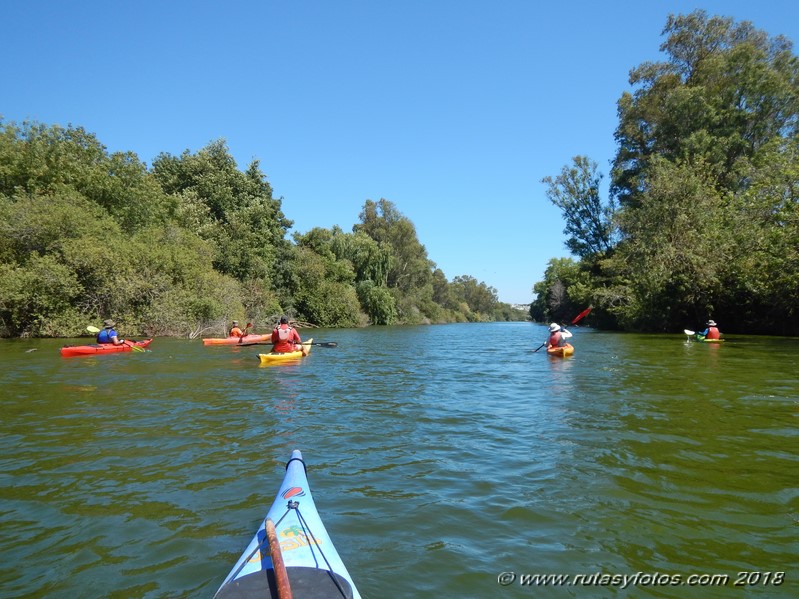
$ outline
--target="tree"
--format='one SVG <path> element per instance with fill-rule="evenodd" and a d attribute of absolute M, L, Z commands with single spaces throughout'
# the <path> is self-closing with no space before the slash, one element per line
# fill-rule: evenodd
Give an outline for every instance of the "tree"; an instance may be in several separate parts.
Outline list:
<path fill-rule="evenodd" d="M 367 199 L 359 216 L 361 222 L 353 227 L 354 233 L 363 232 L 379 244 L 390 246 L 392 258 L 386 279 L 387 286 L 411 293 L 421 287 L 429 285 L 431 280 L 432 264 L 428 258 L 426 248 L 419 242 L 413 223 L 399 212 L 395 205 L 388 200 L 382 199 L 376 203 Z"/>
<path fill-rule="evenodd" d="M 702 321 L 715 312 L 725 292 L 727 265 L 736 263 L 737 250 L 732 237 L 730 199 L 715 188 L 712 175 L 693 166 L 656 159 L 651 162 L 646 199 L 638 208 L 624 211 L 620 219 L 624 240 L 606 266 L 617 282 L 614 294 L 623 296 L 624 300 L 604 307 L 628 327 L 662 331 L 681 330 L 686 322 Z M 624 281 L 624 291 L 620 293 L 618 281 Z"/>
<path fill-rule="evenodd" d="M 466 303 L 469 307 L 470 311 L 477 314 L 479 320 L 486 320 L 492 315 L 499 303 L 496 290 L 468 275 L 463 275 L 454 277 L 451 285 L 452 293 L 455 298 Z"/>
<path fill-rule="evenodd" d="M 530 317 L 536 322 L 568 322 L 589 303 L 589 276 L 579 263 L 571 258 L 553 258 L 549 262 L 544 274 L 544 280 L 536 283 L 532 290 L 536 298 L 530 305 Z"/>
<path fill-rule="evenodd" d="M 645 63 L 631 71 L 630 83 L 635 89 L 634 93 L 625 92 L 619 101 L 619 123 L 615 135 L 619 148 L 614 161 L 611 190 L 623 205 L 635 206 L 645 199 L 649 169 L 653 158 L 657 156 L 673 162 L 702 163 L 720 187 L 734 191 L 746 185 L 742 163 L 749 160 L 774 137 L 792 138 L 797 134 L 799 107 L 799 62 L 792 52 L 791 42 L 780 36 L 770 39 L 765 33 L 755 30 L 749 22 L 735 23 L 729 18 L 709 17 L 705 11 L 699 10 L 686 15 L 670 16 L 663 33 L 669 36 L 660 48 L 670 58 L 667 62 Z"/>
<path fill-rule="evenodd" d="M 224 142 L 220 140 L 212 143 L 195 154 L 185 151 L 179 158 L 162 152 L 153 162 L 153 174 L 165 192 L 178 201 L 177 214 L 183 219 L 181 224 L 198 232 L 200 236 L 214 243 L 217 251 L 213 264 L 219 271 L 240 280 L 259 279 L 276 284 L 277 263 L 285 259 L 288 246 L 285 236 L 292 222 L 283 215 L 280 200 L 272 197 L 272 190 L 259 167 L 258 161 L 253 161 L 244 173 L 239 171 Z"/>
<path fill-rule="evenodd" d="M 118 222 L 124 231 L 131 233 L 157 222 L 165 222 L 173 213 L 175 206 L 148 174 L 146 167 L 131 151 L 109 154 L 95 136 L 78 127 L 64 127 L 25 122 L 20 126 L 0 121 L 0 193 L 9 196 L 36 195 L 77 194 L 101 206 Z"/>
<path fill-rule="evenodd" d="M 573 160 L 574 165 L 570 168 L 564 166 L 560 174 L 556 178 L 546 177 L 541 181 L 547 185 L 546 194 L 549 200 L 562 211 L 566 225 L 564 232 L 568 237 L 565 244 L 571 253 L 582 258 L 594 257 L 608 252 L 614 245 L 614 231 L 613 218 L 615 207 L 612 198 L 605 204 L 601 202 L 599 185 L 603 176 L 597 172 L 597 164 L 584 156 L 575 156 Z"/>

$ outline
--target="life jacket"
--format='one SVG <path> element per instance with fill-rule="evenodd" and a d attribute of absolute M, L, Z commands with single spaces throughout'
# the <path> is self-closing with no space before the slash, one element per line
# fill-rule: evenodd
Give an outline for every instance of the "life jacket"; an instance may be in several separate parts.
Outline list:
<path fill-rule="evenodd" d="M 555 347 L 561 347 L 566 344 L 559 330 L 550 335 L 548 342 L 549 345 Z"/>
<path fill-rule="evenodd" d="M 98 344 L 112 344 L 113 342 L 112 336 L 118 336 L 118 334 L 115 330 L 111 329 L 105 329 L 99 332 L 96 339 Z"/>
<path fill-rule="evenodd" d="M 720 337 L 720 333 L 717 327 L 709 327 L 707 331 L 706 339 L 719 339 Z"/>

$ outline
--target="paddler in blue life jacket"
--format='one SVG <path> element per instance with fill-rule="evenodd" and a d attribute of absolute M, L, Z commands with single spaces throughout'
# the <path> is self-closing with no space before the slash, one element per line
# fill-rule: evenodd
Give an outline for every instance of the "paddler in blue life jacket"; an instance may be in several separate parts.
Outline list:
<path fill-rule="evenodd" d="M 115 322 L 110 319 L 104 320 L 104 328 L 97 335 L 96 340 L 98 344 L 105 344 L 122 345 L 125 341 L 118 338 L 118 333 L 115 329 Z"/>

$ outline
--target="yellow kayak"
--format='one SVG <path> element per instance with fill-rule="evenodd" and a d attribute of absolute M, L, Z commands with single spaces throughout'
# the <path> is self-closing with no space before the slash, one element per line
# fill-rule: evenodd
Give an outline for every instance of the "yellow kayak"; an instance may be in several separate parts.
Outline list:
<path fill-rule="evenodd" d="M 563 357 L 570 356 L 574 354 L 574 348 L 571 344 L 567 343 L 561 347 L 555 347 L 547 349 L 547 353 L 552 356 Z"/>
<path fill-rule="evenodd" d="M 257 354 L 261 364 L 270 364 L 288 361 L 295 361 L 308 355 L 311 351 L 313 339 L 311 338 L 304 342 L 303 343 L 303 349 L 291 352 L 281 353 L 276 353 L 274 352 Z"/>

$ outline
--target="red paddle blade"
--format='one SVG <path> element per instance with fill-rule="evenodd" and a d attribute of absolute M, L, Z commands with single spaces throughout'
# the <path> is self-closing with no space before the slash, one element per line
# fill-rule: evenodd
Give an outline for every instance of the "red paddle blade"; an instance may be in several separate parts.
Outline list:
<path fill-rule="evenodd" d="M 591 312 L 592 308 L 590 305 L 589 307 L 576 316 L 571 322 L 571 324 L 575 324 L 584 317 Z"/>

